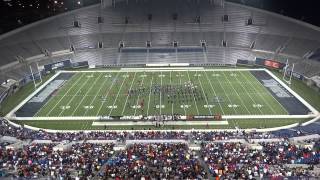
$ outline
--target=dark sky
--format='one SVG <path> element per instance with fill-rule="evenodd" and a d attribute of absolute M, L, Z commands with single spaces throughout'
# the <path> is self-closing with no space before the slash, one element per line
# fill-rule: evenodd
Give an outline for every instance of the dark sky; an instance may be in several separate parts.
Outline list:
<path fill-rule="evenodd" d="M 320 27 L 320 0 L 228 0 L 228 1 L 241 3 L 270 11 L 274 12 L 300 20 L 302 20 Z"/>

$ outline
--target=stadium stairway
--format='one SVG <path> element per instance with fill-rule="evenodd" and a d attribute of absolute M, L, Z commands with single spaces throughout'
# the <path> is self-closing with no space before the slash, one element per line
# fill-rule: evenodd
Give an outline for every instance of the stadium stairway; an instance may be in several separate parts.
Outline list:
<path fill-rule="evenodd" d="M 208 178 L 209 180 L 213 180 L 216 179 L 212 176 L 212 172 L 211 174 L 210 171 L 208 164 L 204 162 L 204 158 L 203 160 L 202 155 L 199 151 L 196 151 L 196 153 L 198 157 L 198 161 L 199 161 L 201 166 L 203 167 L 206 172 L 208 176 Z"/>

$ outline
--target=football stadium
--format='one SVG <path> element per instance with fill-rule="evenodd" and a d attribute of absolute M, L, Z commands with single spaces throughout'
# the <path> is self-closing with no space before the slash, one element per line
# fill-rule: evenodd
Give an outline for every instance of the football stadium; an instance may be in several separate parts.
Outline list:
<path fill-rule="evenodd" d="M 262 7 L 272 1 L 254 0 L 187 0 L 49 0 L 33 2 L 7 0 L 0 3 L 0 9 L 10 15 L 0 22 L 0 139 L 0 178 L 7 179 L 242 179 L 318 179 L 320 175 L 320 26 L 309 18 L 298 19 L 296 14 L 292 15 Z M 275 7 L 282 6 L 276 3 Z"/>

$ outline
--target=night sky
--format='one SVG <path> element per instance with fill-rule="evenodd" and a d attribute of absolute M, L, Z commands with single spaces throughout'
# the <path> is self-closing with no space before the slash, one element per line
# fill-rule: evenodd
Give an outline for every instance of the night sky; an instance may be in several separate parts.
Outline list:
<path fill-rule="evenodd" d="M 95 4 L 100 2 L 100 0 L 0 0 L 0 34 L 7 32 L 14 29 L 25 25 L 44 18 L 67 11 L 74 9 L 80 8 L 84 6 Z M 226 0 L 228 1 L 240 3 L 274 12 L 295 18 L 299 20 L 302 20 L 320 27 L 320 0 Z"/>
<path fill-rule="evenodd" d="M 227 0 L 231 2 L 236 2 L 244 4 L 262 9 L 270 11 L 287 16 L 313 24 L 320 27 L 320 0 Z"/>

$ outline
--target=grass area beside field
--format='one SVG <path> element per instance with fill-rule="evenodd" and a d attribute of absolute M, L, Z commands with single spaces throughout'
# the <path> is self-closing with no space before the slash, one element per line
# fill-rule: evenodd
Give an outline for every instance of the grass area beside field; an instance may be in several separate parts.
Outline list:
<path fill-rule="evenodd" d="M 292 81 L 291 85 L 287 84 L 288 86 L 303 98 L 311 105 L 319 111 L 320 111 L 320 93 L 309 87 L 303 82 L 300 80 L 293 78 L 292 77 Z M 278 71 L 273 70 L 272 72 L 280 79 L 282 80 L 283 74 Z"/>
<path fill-rule="evenodd" d="M 307 121 L 311 119 L 269 119 L 253 120 L 239 119 L 237 120 L 228 120 L 229 125 L 196 125 L 192 126 L 184 125 L 166 125 L 160 128 L 151 125 L 141 126 L 106 126 L 106 128 L 103 126 L 92 126 L 93 121 L 86 121 L 70 120 L 62 121 L 54 120 L 46 121 L 48 120 L 30 121 L 13 121 L 18 124 L 23 124 L 39 128 L 47 129 L 62 130 L 149 130 L 147 129 L 156 130 L 166 130 L 179 129 L 183 130 L 198 129 L 233 129 L 236 127 L 243 129 L 256 128 L 256 129 L 277 127 L 289 125 L 296 123 L 302 123 Z"/>
<path fill-rule="evenodd" d="M 6 98 L 1 104 L 0 109 L 1 116 L 5 116 L 7 114 L 16 106 L 28 96 L 34 91 L 34 86 L 33 82 L 29 82 L 27 85 L 23 86 L 15 93 Z M 39 86 L 44 83 L 54 75 L 53 73 L 47 75 L 42 77 L 43 79 L 42 83 L 37 86 Z M 39 83 L 39 82 L 40 81 L 36 82 Z"/>

